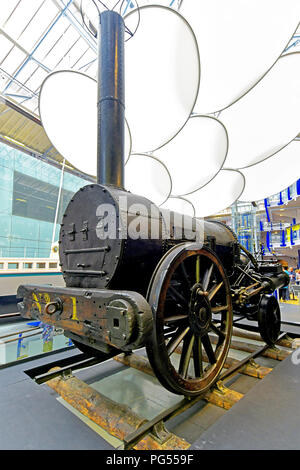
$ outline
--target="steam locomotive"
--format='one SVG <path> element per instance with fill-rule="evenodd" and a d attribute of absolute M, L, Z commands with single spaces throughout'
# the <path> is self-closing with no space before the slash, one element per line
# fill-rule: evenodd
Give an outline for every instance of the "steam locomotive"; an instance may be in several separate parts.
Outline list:
<path fill-rule="evenodd" d="M 92 184 L 82 188 L 74 195 L 65 212 L 61 226 L 59 244 L 60 263 L 66 287 L 33 286 L 20 286 L 17 296 L 24 299 L 19 305 L 22 317 L 35 318 L 64 329 L 66 334 L 82 351 L 91 354 L 113 355 L 123 351 L 128 352 L 146 346 L 148 357 L 157 377 L 168 390 L 178 394 L 193 395 L 203 392 L 216 381 L 229 351 L 234 315 L 258 322 L 262 338 L 269 344 L 275 343 L 280 331 L 280 311 L 278 302 L 272 294 L 274 290 L 287 284 L 289 280 L 279 263 L 259 262 L 239 244 L 235 235 L 229 227 L 219 222 L 203 221 L 160 209 L 145 198 L 109 185 Z M 133 238 L 130 230 L 133 224 L 146 227 L 143 237 Z M 202 229 L 202 237 L 196 237 Z M 108 232 L 113 226 L 115 233 Z"/>
<path fill-rule="evenodd" d="M 289 281 L 280 264 L 259 262 L 241 246 L 230 228 L 218 222 L 205 221 L 201 224 L 197 219 L 162 210 L 144 197 L 127 192 L 124 188 L 124 25 L 122 17 L 114 11 L 106 11 L 100 14 L 98 128 L 97 183 L 83 187 L 72 198 L 64 214 L 60 229 L 59 248 L 60 262 L 66 287 L 23 285 L 18 290 L 20 313 L 25 318 L 33 318 L 61 328 L 81 351 L 104 358 L 145 347 L 152 367 L 159 381 L 171 392 L 189 396 L 195 396 L 209 389 L 217 379 L 224 365 L 230 346 L 234 315 L 258 322 L 262 338 L 269 344 L 274 344 L 280 331 L 280 310 L 276 298 L 272 295 L 275 289 L 285 286 Z M 143 228 L 139 237 L 138 225 Z"/>

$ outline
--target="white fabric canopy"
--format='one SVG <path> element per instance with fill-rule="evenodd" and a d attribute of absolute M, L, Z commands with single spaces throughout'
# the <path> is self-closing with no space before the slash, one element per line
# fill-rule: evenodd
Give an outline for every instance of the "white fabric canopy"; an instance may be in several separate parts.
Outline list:
<path fill-rule="evenodd" d="M 271 196 L 285 189 L 296 181 L 300 175 L 300 141 L 293 141 L 283 149 L 273 156 L 262 162 L 245 169 L 241 170 L 245 177 L 246 184 L 243 192 L 239 199 L 242 201 L 257 201 Z"/>
<path fill-rule="evenodd" d="M 125 73 L 125 86 L 126 116 L 132 133 L 133 151 L 138 152 L 146 152 L 155 150 L 171 140 L 181 129 L 188 119 L 194 107 L 198 92 L 200 75 L 200 66 L 198 49 L 195 37 L 188 23 L 174 10 L 159 6 L 145 6 L 126 15 L 124 19 L 126 25 L 131 31 L 135 30 L 140 14 L 140 20 L 138 28 L 133 37 L 126 42 L 125 53 L 126 62 Z"/>
<path fill-rule="evenodd" d="M 91 175 L 97 175 L 97 82 L 93 79 L 83 74 L 73 71 L 59 71 L 48 75 L 44 81 L 41 88 L 39 100 L 39 105 L 41 120 L 45 131 L 54 147 L 75 167 L 81 171 Z M 129 158 L 131 147 L 131 138 L 129 129 L 126 122 L 125 129 L 125 161 Z"/>
<path fill-rule="evenodd" d="M 198 189 L 208 183 L 218 172 L 222 167 L 225 160 L 228 148 L 228 137 L 225 127 L 217 119 L 206 116 L 192 116 L 179 134 L 170 142 L 155 152 L 156 156 L 165 163 L 171 175 L 172 181 L 172 195 L 181 195 L 190 193 Z"/>
<path fill-rule="evenodd" d="M 285 146 L 298 135 L 300 128 L 299 118 L 300 98 L 300 52 L 281 57 L 264 78 L 246 95 L 233 105 L 222 112 L 219 118 L 227 128 L 230 144 L 225 167 L 234 168 L 244 168 L 267 158 L 275 153 Z"/>
<path fill-rule="evenodd" d="M 196 217 L 204 217 L 213 215 L 225 209 L 235 202 L 240 196 L 244 188 L 245 181 L 243 176 L 240 172 L 232 170 L 221 170 L 216 177 L 205 186 L 197 191 L 184 197 L 192 203 L 195 209 Z"/>
<path fill-rule="evenodd" d="M 180 11 L 190 23 L 196 35 L 200 51 L 201 65 L 201 85 L 195 111 L 199 113 L 212 113 L 225 108 L 242 96 L 261 79 L 264 74 L 270 69 L 286 47 L 295 31 L 300 20 L 300 0 L 211 0 L 207 1 L 183 0 Z"/>
<path fill-rule="evenodd" d="M 156 205 L 160 205 L 164 203 L 170 195 L 172 185 L 170 176 L 168 171 L 164 164 L 152 156 L 141 154 L 132 154 L 125 166 L 125 188 L 131 192 L 146 197 Z"/>
<path fill-rule="evenodd" d="M 165 203 L 161 205 L 161 208 L 170 210 L 176 212 L 188 215 L 193 217 L 195 214 L 195 210 L 191 202 L 185 199 L 186 198 L 176 197 L 171 197 L 173 196 L 169 197 Z"/>

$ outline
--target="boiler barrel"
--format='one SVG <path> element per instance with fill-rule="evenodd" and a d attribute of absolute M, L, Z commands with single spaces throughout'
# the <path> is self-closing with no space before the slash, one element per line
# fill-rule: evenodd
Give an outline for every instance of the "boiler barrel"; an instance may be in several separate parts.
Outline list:
<path fill-rule="evenodd" d="M 203 226 L 197 219 L 185 217 L 185 223 L 190 229 L 182 231 L 180 225 L 176 225 L 182 216 L 173 212 L 161 210 L 147 199 L 118 188 L 93 184 L 82 188 L 74 195 L 65 212 L 61 226 L 59 245 L 60 249 L 60 260 L 63 274 L 67 287 L 124 289 L 138 292 L 145 296 L 153 271 L 165 252 L 175 244 L 186 241 L 193 241 L 198 227 L 205 232 L 199 239 L 206 242 L 211 241 L 214 245 L 217 253 L 230 272 L 233 265 L 233 245 L 236 241 L 234 233 L 224 225 L 217 223 L 205 221 Z"/>

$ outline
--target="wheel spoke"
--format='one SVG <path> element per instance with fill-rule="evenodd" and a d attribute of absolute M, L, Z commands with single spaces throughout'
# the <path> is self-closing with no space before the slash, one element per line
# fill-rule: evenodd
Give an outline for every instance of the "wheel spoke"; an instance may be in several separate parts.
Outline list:
<path fill-rule="evenodd" d="M 180 277 L 183 282 L 185 289 L 189 292 L 192 286 L 188 275 L 184 265 L 184 263 L 183 261 L 180 265 Z"/>
<path fill-rule="evenodd" d="M 208 357 L 209 361 L 211 364 L 215 364 L 216 362 L 216 357 L 211 344 L 208 334 L 206 334 L 202 336 L 202 341 L 203 345 Z"/>
<path fill-rule="evenodd" d="M 207 290 L 210 280 L 214 265 L 214 263 L 212 263 L 209 269 L 207 269 L 204 275 L 203 282 L 203 287 L 204 291 L 208 291 Z"/>
<path fill-rule="evenodd" d="M 186 315 L 180 315 L 167 317 L 164 319 L 164 323 L 171 323 L 175 322 L 185 319 L 189 318 L 188 317 L 187 313 Z"/>
<path fill-rule="evenodd" d="M 190 329 L 190 327 L 189 326 L 184 329 L 180 329 L 170 341 L 167 346 L 167 351 L 169 356 L 173 353 Z"/>
<path fill-rule="evenodd" d="M 194 341 L 193 348 L 193 357 L 194 367 L 195 377 L 201 377 L 203 374 L 203 366 L 202 349 L 201 338 L 198 336 L 196 336 Z"/>
<path fill-rule="evenodd" d="M 168 290 L 168 292 L 173 299 L 174 300 L 179 303 L 179 305 L 186 307 L 188 307 L 188 301 L 172 286 L 170 286 Z"/>
<path fill-rule="evenodd" d="M 225 334 L 220 330 L 212 323 L 210 325 L 211 330 L 219 336 L 220 340 L 224 340 L 225 338 Z"/>
<path fill-rule="evenodd" d="M 211 308 L 212 313 L 217 313 L 228 309 L 228 305 L 223 306 L 212 307 L 212 310 Z"/>
<path fill-rule="evenodd" d="M 199 283 L 200 281 L 200 256 L 197 256 L 196 259 L 196 283 Z"/>
<path fill-rule="evenodd" d="M 181 355 L 179 368 L 178 373 L 185 378 L 186 378 L 188 372 L 188 368 L 191 357 L 195 336 L 190 334 L 184 338 L 183 346 Z"/>
<path fill-rule="evenodd" d="M 223 285 L 224 284 L 223 281 L 219 283 L 212 287 L 213 288 L 209 291 L 208 298 L 211 301 L 214 296 L 219 290 Z"/>

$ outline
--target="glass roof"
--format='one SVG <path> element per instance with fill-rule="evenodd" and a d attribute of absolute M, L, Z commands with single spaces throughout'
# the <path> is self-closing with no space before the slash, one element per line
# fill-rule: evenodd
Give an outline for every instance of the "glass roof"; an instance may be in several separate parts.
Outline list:
<path fill-rule="evenodd" d="M 0 19 L 0 93 L 4 96 L 15 101 L 32 112 L 38 115 L 38 96 L 40 87 L 47 74 L 55 70 L 64 69 L 74 69 L 95 78 L 97 73 L 97 40 L 93 34 L 98 21 L 97 7 L 101 12 L 106 8 L 114 8 L 124 14 L 129 10 L 136 7 L 136 0 L 106 0 L 102 1 L 98 0 L 1 0 Z M 177 8 L 180 2 L 176 0 L 166 0 L 160 2 L 156 2 Z M 153 3 L 148 0 L 139 0 L 138 5 Z M 83 17 L 86 24 L 90 27 L 90 31 L 83 25 Z"/>
<path fill-rule="evenodd" d="M 38 96 L 40 87 L 47 74 L 55 70 L 64 69 L 74 69 L 95 78 L 97 73 L 97 40 L 93 34 L 98 21 L 97 16 L 97 8 L 101 11 L 106 8 L 114 8 L 124 14 L 131 9 L 145 4 L 158 3 L 178 9 L 180 5 L 181 0 L 163 0 L 154 2 L 150 0 L 94 0 L 1 0 L 0 17 L 0 94 L 20 104 L 32 112 L 38 115 Z M 86 25 L 90 26 L 90 31 L 83 25 L 83 17 Z"/>

